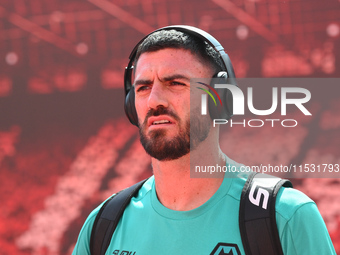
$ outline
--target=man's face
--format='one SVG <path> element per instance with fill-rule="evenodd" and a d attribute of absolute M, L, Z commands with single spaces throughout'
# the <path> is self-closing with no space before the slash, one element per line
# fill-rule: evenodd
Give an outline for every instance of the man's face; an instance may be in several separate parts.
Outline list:
<path fill-rule="evenodd" d="M 143 53 L 140 57 L 137 64 L 135 72 L 135 103 L 138 116 L 141 141 L 142 144 L 149 155 L 161 161 L 177 159 L 189 153 L 190 151 L 190 138 L 192 149 L 207 137 L 209 132 L 211 123 L 206 121 L 204 122 L 197 120 L 191 122 L 191 137 L 190 134 L 190 79 L 212 77 L 213 73 L 211 69 L 201 63 L 197 57 L 187 50 L 170 48 L 152 52 Z"/>

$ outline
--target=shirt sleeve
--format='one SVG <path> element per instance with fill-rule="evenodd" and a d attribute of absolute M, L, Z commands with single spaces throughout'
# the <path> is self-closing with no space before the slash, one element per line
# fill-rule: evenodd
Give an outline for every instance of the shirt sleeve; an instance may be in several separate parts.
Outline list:
<path fill-rule="evenodd" d="M 324 222 L 315 203 L 311 200 L 305 201 L 300 204 L 293 203 L 293 209 L 288 217 L 282 213 L 277 213 L 277 219 L 280 236 L 283 251 L 285 255 L 308 255 L 312 254 L 325 255 L 337 255 Z M 295 199 L 291 197 L 290 199 Z"/>
<path fill-rule="evenodd" d="M 99 208 L 96 208 L 88 217 L 85 222 L 79 234 L 78 239 L 73 251 L 72 255 L 91 255 L 90 250 L 90 240 L 93 224 L 97 215 Z"/>

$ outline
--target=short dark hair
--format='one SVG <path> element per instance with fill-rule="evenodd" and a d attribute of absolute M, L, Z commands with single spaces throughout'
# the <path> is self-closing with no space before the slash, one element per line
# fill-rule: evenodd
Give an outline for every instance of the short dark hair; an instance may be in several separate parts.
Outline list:
<path fill-rule="evenodd" d="M 216 73 L 226 69 L 221 59 L 219 54 L 211 45 L 199 38 L 189 34 L 173 29 L 171 30 L 161 30 L 153 33 L 148 36 L 138 47 L 135 60 L 135 65 L 138 60 L 141 54 L 148 52 L 154 52 L 163 49 L 167 48 L 182 49 L 189 50 L 193 54 L 197 56 L 203 63 L 208 63 L 214 71 Z"/>

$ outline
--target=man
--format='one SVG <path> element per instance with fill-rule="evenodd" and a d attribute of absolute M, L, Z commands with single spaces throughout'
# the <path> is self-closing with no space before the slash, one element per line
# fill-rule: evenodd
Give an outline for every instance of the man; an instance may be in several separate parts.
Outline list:
<path fill-rule="evenodd" d="M 218 143 L 219 129 L 213 127 L 209 114 L 203 116 L 199 115 L 201 90 L 192 87 L 190 80 L 194 78 L 204 80 L 215 76 L 221 71 L 231 72 L 221 58 L 221 54 L 200 37 L 175 29 L 164 29 L 151 34 L 139 44 L 134 60 L 134 82 L 128 100 L 132 100 L 132 107 L 135 112 L 136 117 L 129 117 L 133 124 L 138 125 L 142 144 L 152 160 L 153 176 L 145 182 L 126 208 L 113 235 L 106 254 L 245 254 L 240 233 L 238 219 L 241 193 L 247 177 L 237 176 L 227 173 L 221 178 L 190 178 L 190 163 L 195 162 L 195 165 L 213 165 L 239 167 L 240 165 L 228 158 L 221 150 Z M 283 252 L 287 255 L 316 254 L 336 254 L 324 223 L 314 202 L 298 191 L 290 188 L 281 188 L 278 194 L 276 204 L 276 220 Z M 81 231 L 73 254 L 90 254 L 89 244 L 93 224 L 101 205 L 90 214 Z M 204 82 L 194 86 L 205 87 Z"/>

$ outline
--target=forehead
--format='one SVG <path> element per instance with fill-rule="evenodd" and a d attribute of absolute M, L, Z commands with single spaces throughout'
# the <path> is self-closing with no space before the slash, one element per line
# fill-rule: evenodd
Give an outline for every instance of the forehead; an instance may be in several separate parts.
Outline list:
<path fill-rule="evenodd" d="M 200 58 L 193 54 L 189 50 L 183 49 L 176 49 L 169 48 L 151 52 L 146 52 L 142 54 L 139 58 L 135 68 L 135 76 L 143 75 L 152 74 L 156 72 L 161 73 L 167 72 L 168 73 L 174 73 L 172 72 L 187 74 L 190 78 L 203 77 L 211 77 L 213 72 L 208 63 L 203 63 Z"/>

